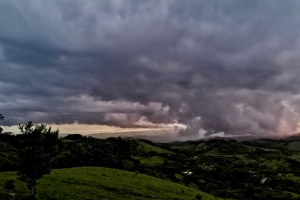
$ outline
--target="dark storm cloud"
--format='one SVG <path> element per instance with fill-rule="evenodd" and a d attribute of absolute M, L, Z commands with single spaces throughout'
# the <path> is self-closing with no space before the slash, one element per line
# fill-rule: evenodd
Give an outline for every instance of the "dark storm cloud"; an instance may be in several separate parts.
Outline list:
<path fill-rule="evenodd" d="M 299 119 L 299 85 L 300 24 L 298 11 L 300 7 L 299 1 L 209 1 L 51 1 L 47 2 L 37 1 L 16 2 L 0 1 L 0 111 L 6 118 L 3 124 L 12 125 L 32 120 L 36 122 L 59 123 L 72 123 L 76 120 L 80 123 L 117 125 L 125 127 L 135 126 L 142 117 L 153 123 L 171 123 L 177 121 L 188 125 L 188 129 L 179 133 L 184 136 L 198 133 L 199 129 L 207 130 L 206 135 L 222 132 L 229 135 L 249 134 L 254 135 L 272 134 L 296 131 Z"/>

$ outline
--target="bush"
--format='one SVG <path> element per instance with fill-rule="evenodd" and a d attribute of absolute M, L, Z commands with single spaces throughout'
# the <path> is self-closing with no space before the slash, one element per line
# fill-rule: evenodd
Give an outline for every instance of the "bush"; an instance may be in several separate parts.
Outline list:
<path fill-rule="evenodd" d="M 15 189 L 15 187 L 14 180 L 7 180 L 4 186 L 4 189 L 9 190 L 10 190 L 14 191 Z"/>
<path fill-rule="evenodd" d="M 198 200 L 202 200 L 202 196 L 199 194 L 197 195 L 196 195 L 195 199 Z"/>

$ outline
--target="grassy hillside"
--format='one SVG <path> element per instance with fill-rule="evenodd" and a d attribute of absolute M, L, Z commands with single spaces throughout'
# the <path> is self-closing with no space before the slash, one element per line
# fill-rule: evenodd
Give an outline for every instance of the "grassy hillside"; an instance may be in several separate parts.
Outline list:
<path fill-rule="evenodd" d="M 138 150 L 145 153 L 152 152 L 150 151 L 162 154 L 165 154 L 163 153 L 167 154 L 174 153 L 172 152 L 159 147 L 151 145 L 141 141 L 137 142 L 139 143 Z"/>
<path fill-rule="evenodd" d="M 150 157 L 138 157 L 136 158 L 140 160 L 142 164 L 154 165 L 163 164 L 164 162 L 164 158 L 160 156 L 154 156 Z"/>
<path fill-rule="evenodd" d="M 280 140 L 262 139 L 256 139 L 258 140 L 246 141 L 242 143 L 253 146 L 260 147 L 264 148 L 264 150 L 269 149 L 275 149 L 273 148 L 279 149 L 283 149 L 293 151 L 300 151 L 300 141 L 292 141 Z"/>
<path fill-rule="evenodd" d="M 204 200 L 211 200 L 216 199 L 215 197 L 206 193 L 178 184 L 168 181 L 152 177 L 147 175 L 139 174 L 134 178 L 134 173 L 115 169 L 95 167 L 82 167 L 80 168 L 59 169 L 51 171 L 51 175 L 48 175 L 41 179 L 40 183 L 37 188 L 38 198 L 42 200 L 51 199 L 63 200 L 76 199 L 84 200 L 97 199 L 137 199 L 141 200 L 148 199 L 164 199 L 168 200 L 193 199 L 199 194 L 202 195 Z M 17 180 L 15 172 L 2 172 L 0 175 L 0 199 L 7 199 L 8 192 L 2 189 L 6 180 L 14 179 L 16 183 L 16 190 L 17 198 L 28 193 L 25 184 Z"/>
<path fill-rule="evenodd" d="M 295 151 L 299 144 L 295 141 L 289 141 L 264 139 L 246 142 L 238 142 L 231 140 L 192 141 L 172 144 L 159 144 L 144 140 L 125 140 L 120 138 L 97 139 L 78 135 L 72 135 L 65 138 L 59 148 L 60 154 L 55 157 L 53 164 L 54 168 L 63 170 L 54 170 L 52 174 L 43 178 L 38 188 L 38 196 L 42 199 L 124 199 L 194 199 L 199 192 L 198 188 L 205 193 L 203 199 L 215 199 L 212 195 L 222 198 L 245 199 L 254 199 L 259 200 L 272 199 L 295 200 L 300 190 L 300 151 Z M 2 140 L 0 135 L 0 171 L 18 171 L 18 153 L 20 149 L 17 136 L 9 136 L 6 140 Z M 0 190 L 3 188 L 5 181 L 16 177 L 15 173 L 7 173 L 3 172 L 0 176 Z M 24 183 L 16 181 L 18 198 L 23 195 L 28 193 Z M 0 199 L 9 199 L 2 195 L 6 193 L 3 189 L 0 193 Z M 267 178 L 266 184 L 261 184 L 261 180 Z M 184 171 L 191 171 L 191 175 L 185 175 Z M 141 172 L 134 178 L 134 171 Z M 89 168 L 82 166 L 94 166 Z"/>
<path fill-rule="evenodd" d="M 292 141 L 294 142 L 290 142 L 288 145 L 288 150 L 295 151 L 300 151 L 300 141 Z"/>

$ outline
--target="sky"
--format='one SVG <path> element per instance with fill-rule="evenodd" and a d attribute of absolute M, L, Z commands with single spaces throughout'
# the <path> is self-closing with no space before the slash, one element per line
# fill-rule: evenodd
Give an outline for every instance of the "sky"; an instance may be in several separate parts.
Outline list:
<path fill-rule="evenodd" d="M 218 134 L 225 136 L 249 135 L 262 137 L 267 136 L 292 134 L 299 131 L 300 97 L 300 1 L 264 0 L 241 1 L 237 0 L 208 1 L 194 0 L 187 1 L 155 0 L 148 1 L 134 0 L 111 0 L 95 1 L 62 0 L 42 1 L 38 0 L 18 1 L 0 1 L 0 113 L 6 117 L 1 123 L 5 130 L 17 131 L 16 125 L 32 121 L 36 123 L 45 123 L 60 128 L 63 133 L 116 133 L 139 132 L 146 135 L 167 130 L 172 138 L 188 138 L 207 137 Z"/>

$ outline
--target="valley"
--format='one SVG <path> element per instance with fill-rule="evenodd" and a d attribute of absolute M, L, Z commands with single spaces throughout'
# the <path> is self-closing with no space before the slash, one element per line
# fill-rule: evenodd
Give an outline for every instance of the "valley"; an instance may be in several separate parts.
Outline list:
<path fill-rule="evenodd" d="M 37 198 L 42 199 L 96 199 L 100 197 L 106 199 L 208 199 L 300 199 L 300 152 L 297 147 L 298 141 L 260 139 L 249 141 L 239 142 L 227 139 L 223 140 L 193 141 L 170 143 L 155 143 L 145 140 L 136 140 L 117 138 L 100 139 L 74 134 L 62 138 L 59 153 L 54 159 L 51 174 L 43 176 L 37 187 Z M 0 174 L 1 186 L 0 195 L 8 197 L 9 191 L 2 188 L 7 180 L 14 180 L 16 185 L 16 196 L 18 200 L 26 197 L 26 185 L 17 179 L 16 171 L 18 170 L 17 141 L 18 136 L 1 134 L 0 147 Z"/>

